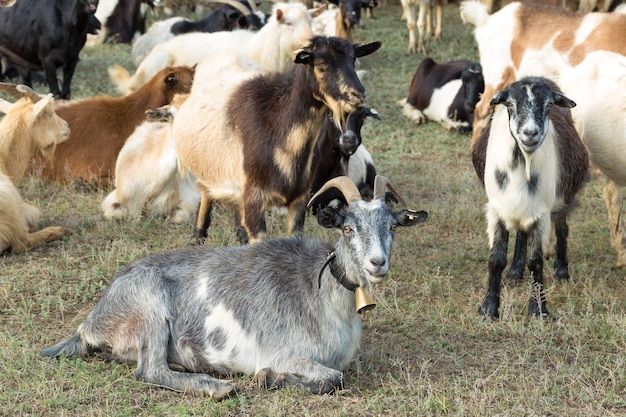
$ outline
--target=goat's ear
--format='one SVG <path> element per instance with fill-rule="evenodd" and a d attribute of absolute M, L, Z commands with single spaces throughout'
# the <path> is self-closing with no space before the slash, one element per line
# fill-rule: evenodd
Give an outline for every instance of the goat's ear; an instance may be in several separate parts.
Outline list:
<path fill-rule="evenodd" d="M 369 108 L 367 112 L 367 116 L 370 116 L 380 121 L 381 120 L 382 120 L 381 116 L 379 114 L 375 109 Z"/>
<path fill-rule="evenodd" d="M 506 91 L 499 91 L 495 93 L 494 94 L 490 102 L 490 106 L 493 106 L 504 103 L 508 98 L 508 92 Z"/>
<path fill-rule="evenodd" d="M 315 18 L 322 14 L 325 10 L 326 10 L 327 6 L 326 4 L 322 4 L 320 7 L 312 9 L 308 9 L 308 14 L 312 17 L 310 18 Z"/>
<path fill-rule="evenodd" d="M 299 64 L 307 64 L 311 62 L 312 60 L 312 54 L 309 49 L 305 49 L 303 48 L 296 51 L 296 57 L 294 61 L 294 63 Z"/>
<path fill-rule="evenodd" d="M 398 226 L 412 226 L 423 223 L 427 220 L 429 214 L 425 211 L 415 211 L 407 209 L 395 213 L 395 217 L 398 222 Z"/>
<path fill-rule="evenodd" d="M 379 49 L 382 45 L 383 44 L 379 41 L 374 41 L 374 42 L 363 44 L 356 44 L 354 45 L 355 53 L 356 57 L 361 57 L 369 55 L 373 53 Z"/>
<path fill-rule="evenodd" d="M 284 18 L 284 14 L 282 10 L 282 9 L 278 8 L 280 9 L 276 9 L 275 14 L 275 18 L 277 22 L 282 23 L 282 22 Z"/>
<path fill-rule="evenodd" d="M 554 104 L 560 107 L 568 108 L 572 108 L 576 106 L 576 103 L 567 97 L 557 92 L 554 92 Z"/>
<path fill-rule="evenodd" d="M 318 224 L 324 227 L 329 228 L 339 228 L 343 225 L 344 217 L 341 210 L 328 206 L 318 209 L 317 214 Z"/>

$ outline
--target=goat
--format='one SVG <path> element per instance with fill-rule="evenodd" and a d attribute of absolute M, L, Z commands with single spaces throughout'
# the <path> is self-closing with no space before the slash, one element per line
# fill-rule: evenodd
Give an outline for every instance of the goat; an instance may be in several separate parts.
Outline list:
<path fill-rule="evenodd" d="M 406 19 L 409 36 L 408 54 L 419 52 L 426 54 L 425 42 L 424 39 L 425 35 L 431 35 L 437 42 L 441 39 L 443 8 L 447 4 L 447 0 L 401 0 L 403 15 Z M 417 43 L 415 37 L 415 31 L 416 25 L 418 34 Z M 417 17 L 416 15 L 416 7 L 419 7 Z M 436 23 L 433 29 L 433 19 Z"/>
<path fill-rule="evenodd" d="M 134 65 L 139 66 L 152 49 L 157 45 L 165 42 L 178 35 L 193 32 L 204 32 L 209 33 L 223 31 L 230 31 L 239 28 L 253 30 L 259 30 L 265 23 L 265 15 L 256 9 L 254 2 L 248 2 L 244 0 L 219 0 L 222 4 L 201 20 L 194 21 L 181 17 L 174 17 L 153 23 L 147 31 L 132 42 L 132 57 Z M 247 8 L 247 3 L 254 9 Z"/>
<path fill-rule="evenodd" d="M 200 81 L 195 83 L 190 96 L 182 106 L 173 123 L 173 135 L 180 161 L 197 179 L 196 185 L 201 189 L 201 200 L 192 240 L 201 244 L 206 236 L 213 201 L 220 200 L 236 208 L 240 215 L 242 226 L 251 242 L 260 241 L 266 229 L 264 211 L 270 207 L 288 206 L 288 229 L 291 234 L 302 231 L 305 215 L 305 203 L 311 187 L 311 162 L 315 143 L 329 108 L 340 127 L 345 124 L 344 115 L 365 105 L 366 93 L 354 69 L 354 59 L 373 53 L 381 46 L 380 42 L 354 45 L 343 38 L 315 36 L 304 47 L 296 52 L 295 65 L 288 73 L 261 73 L 257 71 L 235 71 L 236 66 L 226 66 L 218 73 L 205 74 L 203 70 L 214 71 L 215 63 L 204 61 L 198 68 Z"/>
<path fill-rule="evenodd" d="M 477 137 L 486 122 L 489 111 L 489 103 L 494 93 L 522 77 L 529 75 L 548 77 L 556 80 L 548 74 L 538 72 L 538 63 L 551 62 L 562 68 L 578 66 L 588 53 L 598 50 L 605 50 L 626 55 L 626 43 L 621 40 L 622 34 L 626 33 L 626 15 L 614 13 L 601 13 L 575 14 L 562 9 L 543 7 L 537 5 L 515 2 L 504 7 L 490 16 L 487 12 L 487 6 L 478 1 L 463 1 L 459 7 L 462 20 L 475 26 L 474 36 L 478 45 L 485 83 L 485 90 L 476 106 L 473 139 Z"/>
<path fill-rule="evenodd" d="M 22 83 L 32 88 L 31 70 L 44 69 L 48 87 L 55 98 L 69 99 L 71 94 L 71 82 L 79 57 L 79 53 L 85 44 L 89 22 L 98 4 L 98 0 L 51 0 L 47 1 L 31 0 L 21 0 L 10 7 L 0 8 L 0 58 L 4 68 L 9 62 L 19 68 Z M 63 81 L 60 89 L 56 69 L 63 67 Z"/>
<path fill-rule="evenodd" d="M 484 82 L 481 65 L 479 63 L 467 60 L 461 60 L 438 64 L 431 58 L 425 58 L 420 63 L 412 79 L 407 97 L 398 103 L 403 106 L 403 114 L 418 124 L 431 120 L 438 122 L 447 129 L 467 133 L 472 131 L 473 116 L 474 108 L 484 89 Z"/>
<path fill-rule="evenodd" d="M 109 74 L 121 93 L 126 93 L 135 90 L 157 71 L 167 65 L 194 65 L 219 53 L 237 51 L 238 54 L 259 64 L 263 70 L 284 72 L 293 66 L 293 52 L 305 44 L 313 35 L 311 28 L 311 14 L 317 11 L 308 11 L 302 3 L 276 3 L 266 25 L 257 32 L 246 30 L 227 31 L 212 33 L 190 33 L 177 36 L 168 41 L 156 46 L 141 63 L 133 76 L 118 66 Z"/>
<path fill-rule="evenodd" d="M 103 200 L 101 207 L 107 219 L 120 219 L 128 216 L 136 218 L 141 215 L 144 206 L 148 205 L 148 214 L 154 216 L 168 216 L 173 223 L 191 222 L 196 212 L 199 201 L 199 192 L 194 186 L 190 174 L 180 175 L 179 170 L 184 171 L 184 167 L 178 167 L 178 160 L 171 132 L 171 123 L 178 109 L 188 95 L 176 94 L 170 104 L 156 109 L 149 109 L 146 113 L 146 121 L 141 124 L 126 141 L 117 158 L 115 172 L 115 189 Z"/>
<path fill-rule="evenodd" d="M 483 183 L 489 201 L 486 206 L 490 249 L 488 292 L 478 312 L 497 319 L 500 300 L 501 275 L 506 265 L 508 234 L 517 230 L 516 268 L 524 268 L 526 239 L 530 237 L 530 257 L 528 263 L 532 276 L 532 291 L 528 307 L 528 315 L 545 316 L 549 314 L 543 289 L 543 270 L 544 256 L 548 251 L 552 222 L 556 232 L 555 278 L 568 279 L 567 239 L 568 233 L 567 216 L 576 204 L 576 195 L 588 179 L 588 154 L 575 129 L 569 109 L 577 104 L 563 95 L 557 85 L 548 79 L 537 77 L 526 77 L 494 95 L 490 105 L 495 106 L 491 120 L 472 147 L 472 158 L 477 175 Z"/>
<path fill-rule="evenodd" d="M 108 186 L 115 171 L 115 165 L 117 157 L 126 140 L 144 119 L 146 110 L 164 105 L 170 102 L 176 93 L 189 93 L 193 80 L 195 68 L 185 67 L 165 67 L 146 84 L 128 96 L 122 97 L 101 96 L 66 102 L 57 106 L 57 113 L 69 123 L 71 130 L 70 139 L 57 147 L 55 165 L 47 164 L 39 158 L 33 163 L 32 172 L 39 174 L 46 180 L 65 180 L 78 178 L 97 185 Z"/>
<path fill-rule="evenodd" d="M 344 388 L 342 371 L 353 358 L 359 346 L 362 324 L 356 309 L 372 309 L 372 299 L 367 297 L 367 288 L 386 279 L 395 228 L 423 223 L 429 215 L 424 211 L 392 211 L 380 197 L 385 191 L 385 178 L 377 177 L 374 201 L 363 202 L 356 187 L 344 176 L 326 185 L 341 189 L 350 205 L 340 210 L 326 208 L 318 214 L 319 225 L 340 230 L 342 234 L 334 244 L 298 237 L 269 240 L 257 244 L 225 248 L 194 248 L 151 256 L 137 261 L 119 271 L 111 284 L 72 337 L 42 351 L 46 357 L 83 356 L 95 351 L 108 351 L 113 359 L 137 361 L 136 379 L 177 391 L 207 394 L 217 401 L 237 391 L 237 384 L 207 375 L 212 371 L 228 374 L 241 373 L 252 375 L 266 388 L 295 384 L 319 395 Z M 175 363 L 188 372 L 175 371 L 168 367 L 168 362 Z M 364 294 L 366 302 L 358 305 L 355 293 Z"/>
<path fill-rule="evenodd" d="M 10 248 L 15 253 L 20 253 L 48 242 L 59 239 L 68 232 L 64 227 L 50 227 L 34 232 L 29 232 L 36 226 L 39 216 L 39 210 L 23 201 L 16 187 L 22 178 L 32 154 L 38 150 L 47 158 L 52 159 L 57 145 L 69 137 L 68 123 L 54 113 L 54 100 L 51 95 L 41 98 L 27 86 L 0 83 L 0 90 L 20 99 L 13 104 L 0 99 L 0 111 L 6 114 L 0 122 L 0 191 L 0 253 Z"/>
<path fill-rule="evenodd" d="M 131 43 L 133 39 L 138 37 L 145 31 L 146 14 L 142 6 L 153 7 L 161 0 L 99 0 L 99 4 L 94 16 L 100 21 L 102 26 L 96 34 L 87 36 L 87 45 L 92 46 L 108 42 Z"/>

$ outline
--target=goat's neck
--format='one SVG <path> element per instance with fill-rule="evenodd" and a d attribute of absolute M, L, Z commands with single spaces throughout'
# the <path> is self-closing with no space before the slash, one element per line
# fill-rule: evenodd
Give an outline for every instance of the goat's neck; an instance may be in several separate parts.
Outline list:
<path fill-rule="evenodd" d="M 275 22 L 271 22 L 273 28 L 266 25 L 250 38 L 245 47 L 248 52 L 246 56 L 254 57 L 254 61 L 258 62 L 262 70 L 266 71 L 270 70 L 280 72 L 286 72 L 293 66 L 292 59 L 292 51 L 284 51 L 281 42 L 277 42 L 272 33 L 279 30 Z M 275 48 L 268 48 L 267 45 L 275 44 Z"/>
<path fill-rule="evenodd" d="M 0 171 L 8 176 L 16 186 L 22 178 L 26 169 L 28 163 L 34 152 L 32 145 L 33 141 L 31 138 L 25 138 L 21 132 L 29 133 L 29 127 L 25 124 L 21 118 L 13 118 L 8 114 L 0 125 L 0 131 L 5 132 L 12 132 L 8 135 L 3 137 L 0 143 Z"/>

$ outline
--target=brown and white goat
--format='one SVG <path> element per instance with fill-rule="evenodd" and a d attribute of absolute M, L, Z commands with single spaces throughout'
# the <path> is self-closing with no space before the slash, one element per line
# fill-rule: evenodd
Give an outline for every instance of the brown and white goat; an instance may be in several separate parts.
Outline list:
<path fill-rule="evenodd" d="M 38 150 L 51 161 L 57 145 L 70 137 L 68 123 L 54 113 L 54 100 L 51 95 L 40 97 L 29 88 L 23 85 L 17 86 L 1 83 L 0 90 L 19 98 L 14 104 L 0 99 L 0 109 L 5 115 L 0 124 L 0 196 L 0 253 L 10 248 L 15 253 L 19 253 L 53 240 L 57 240 L 67 232 L 64 227 L 49 227 L 35 232 L 31 232 L 37 224 L 40 210 L 23 201 L 16 187 L 22 178 L 32 155 Z"/>
<path fill-rule="evenodd" d="M 487 121 L 491 98 L 495 92 L 504 88 L 524 76 L 544 76 L 556 81 L 552 74 L 541 73 L 542 62 L 550 62 L 558 67 L 575 67 L 583 61 L 588 53 L 598 50 L 604 50 L 626 55 L 626 44 L 623 40 L 623 35 L 626 31 L 626 15 L 615 13 L 599 13 L 577 14 L 561 9 L 516 2 L 509 4 L 490 16 L 487 11 L 487 6 L 479 1 L 470 0 L 461 2 L 460 13 L 463 21 L 476 27 L 474 34 L 478 46 L 485 83 L 485 91 L 475 109 L 474 139 Z"/>
<path fill-rule="evenodd" d="M 516 254 L 511 268 L 517 269 L 517 276 L 521 279 L 524 268 L 527 238 L 531 239 L 528 267 L 532 275 L 532 290 L 528 307 L 528 315 L 543 316 L 548 314 L 543 286 L 543 273 L 544 255 L 548 253 L 550 236 L 553 223 L 556 235 L 555 278 L 568 279 L 567 239 L 568 233 L 567 216 L 576 204 L 576 195 L 588 178 L 588 154 L 576 131 L 569 109 L 577 105 L 566 97 L 552 81 L 538 77 L 529 77 L 513 83 L 509 88 L 494 95 L 490 104 L 495 107 L 492 118 L 472 147 L 473 164 L 479 179 L 483 182 L 488 199 L 486 207 L 490 251 L 488 292 L 479 310 L 481 314 L 494 318 L 499 317 L 500 294 L 502 274 L 507 262 L 507 248 L 509 232 L 517 232 Z"/>
<path fill-rule="evenodd" d="M 154 76 L 149 82 L 131 94 L 123 97 L 103 96 L 72 101 L 60 104 L 56 108 L 56 113 L 68 122 L 71 130 L 70 138 L 58 146 L 54 165 L 47 164 L 39 158 L 34 162 L 33 173 L 41 173 L 44 179 L 55 180 L 82 179 L 86 181 L 106 186 L 110 184 L 115 171 L 116 159 L 127 138 L 132 134 L 136 127 L 144 121 L 146 110 L 168 104 L 176 94 L 189 92 L 192 84 L 195 68 L 187 67 L 167 67 Z"/>
<path fill-rule="evenodd" d="M 297 51 L 294 67 L 287 73 L 261 73 L 257 71 L 236 71 L 227 67 L 218 77 L 201 75 L 205 63 L 211 71 L 216 64 L 205 61 L 198 68 L 198 82 L 194 83 L 191 94 L 178 113 L 173 124 L 173 134 L 179 158 L 184 166 L 197 178 L 197 185 L 201 191 L 201 201 L 194 232 L 194 240 L 202 242 L 206 236 L 211 208 L 215 201 L 221 201 L 235 207 L 240 215 L 242 225 L 251 242 L 261 240 L 266 230 L 264 212 L 271 207 L 284 206 L 288 207 L 288 229 L 291 234 L 302 231 L 311 184 L 311 163 L 316 140 L 330 108 L 337 123 L 344 124 L 345 115 L 365 105 L 366 93 L 354 70 L 354 59 L 374 53 L 380 46 L 380 42 L 354 45 L 343 38 L 315 36 L 304 48 Z"/>

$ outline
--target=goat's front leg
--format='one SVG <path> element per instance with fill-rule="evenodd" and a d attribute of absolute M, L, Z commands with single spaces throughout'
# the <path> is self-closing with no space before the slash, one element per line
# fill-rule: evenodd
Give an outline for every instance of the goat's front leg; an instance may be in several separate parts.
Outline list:
<path fill-rule="evenodd" d="M 516 235 L 516 239 L 513 258 L 511 266 L 508 271 L 506 275 L 511 281 L 509 282 L 516 284 L 520 282 L 523 278 L 524 271 L 526 263 L 527 249 L 527 233 L 520 230 L 519 229 Z"/>
<path fill-rule="evenodd" d="M 265 208 L 262 200 L 256 196 L 258 193 L 254 190 L 249 190 L 245 189 L 243 195 L 243 206 L 241 214 L 242 224 L 246 231 L 248 236 L 249 243 L 256 243 L 264 239 L 267 228 L 264 212 Z"/>
<path fill-rule="evenodd" d="M 624 231 L 623 219 L 621 215 L 622 211 L 622 196 L 621 187 L 612 180 L 608 179 L 603 191 L 603 196 L 608 212 L 608 220 L 612 245 L 617 252 L 617 266 L 621 267 L 626 265 L 626 237 Z"/>
<path fill-rule="evenodd" d="M 501 221 L 497 221 L 494 225 L 489 227 L 490 232 L 491 250 L 489 261 L 489 277 L 487 294 L 479 310 L 480 314 L 494 318 L 499 318 L 499 308 L 502 272 L 506 266 L 507 249 L 509 233 Z"/>
<path fill-rule="evenodd" d="M 269 368 L 265 368 L 258 371 L 255 377 L 259 385 L 264 389 L 282 388 L 288 385 L 296 385 L 302 387 L 312 393 L 317 394 L 326 394 L 343 389 L 343 372 L 329 368 L 308 359 L 296 359 L 288 362 L 283 370 L 275 371 Z"/>
<path fill-rule="evenodd" d="M 528 306 L 528 316 L 546 317 L 549 313 L 546 307 L 546 300 L 544 291 L 543 276 L 544 257 L 543 248 L 543 234 L 549 232 L 550 225 L 548 222 L 548 232 L 543 229 L 539 223 L 535 225 L 530 232 L 531 245 L 530 246 L 530 255 L 528 265 L 531 275 L 531 293 Z"/>
<path fill-rule="evenodd" d="M 430 12 L 429 7 L 424 0 L 420 1 L 418 16 L 417 21 L 417 26 L 418 38 L 417 47 L 418 51 L 424 54 L 428 54 L 425 47 L 424 36 L 427 17 L 430 25 Z"/>
<path fill-rule="evenodd" d="M 290 204 L 288 207 L 288 231 L 290 235 L 301 234 L 303 233 L 305 221 L 306 213 L 306 199 L 298 199 Z"/>

